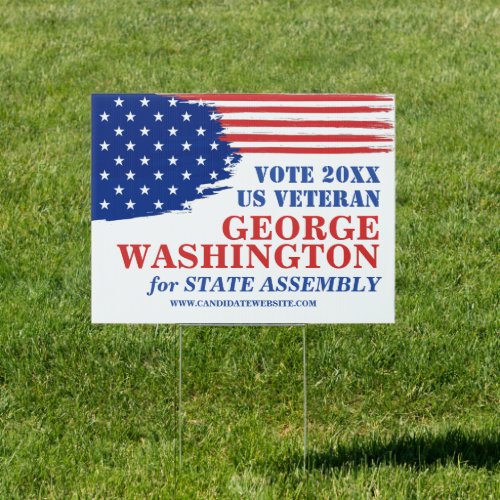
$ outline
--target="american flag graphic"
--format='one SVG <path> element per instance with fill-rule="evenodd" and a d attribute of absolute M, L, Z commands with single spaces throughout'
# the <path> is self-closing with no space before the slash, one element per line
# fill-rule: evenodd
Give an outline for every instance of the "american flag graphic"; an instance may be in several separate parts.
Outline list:
<path fill-rule="evenodd" d="M 354 154 L 389 153 L 394 150 L 394 97 L 390 95 L 372 94 L 97 94 L 92 96 L 92 219 L 114 220 L 148 216 L 175 211 L 189 211 L 194 200 L 209 197 L 224 189 L 244 154 Z"/>

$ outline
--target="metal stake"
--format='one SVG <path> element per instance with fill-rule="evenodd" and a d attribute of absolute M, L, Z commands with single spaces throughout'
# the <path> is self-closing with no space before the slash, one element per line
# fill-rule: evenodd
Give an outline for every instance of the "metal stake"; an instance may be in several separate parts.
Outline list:
<path fill-rule="evenodd" d="M 307 354 L 306 331 L 306 325 L 302 325 L 303 341 L 303 414 L 304 436 L 304 444 L 303 467 L 305 473 L 307 469 L 307 459 L 308 437 L 308 418 L 307 395 Z"/>
<path fill-rule="evenodd" d="M 183 423 L 182 406 L 182 351 L 183 329 L 183 325 L 179 325 L 179 374 L 178 397 L 178 439 L 179 443 L 178 446 L 178 450 L 179 470 L 183 469 L 182 468 L 182 427 Z"/>

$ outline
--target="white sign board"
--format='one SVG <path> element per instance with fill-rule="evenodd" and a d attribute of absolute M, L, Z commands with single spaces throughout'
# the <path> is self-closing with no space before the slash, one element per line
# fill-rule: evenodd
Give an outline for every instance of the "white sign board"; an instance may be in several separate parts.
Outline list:
<path fill-rule="evenodd" d="M 394 321 L 395 174 L 394 95 L 290 94 L 101 94 L 92 96 L 92 321 L 98 323 L 244 323 L 386 323 Z"/>

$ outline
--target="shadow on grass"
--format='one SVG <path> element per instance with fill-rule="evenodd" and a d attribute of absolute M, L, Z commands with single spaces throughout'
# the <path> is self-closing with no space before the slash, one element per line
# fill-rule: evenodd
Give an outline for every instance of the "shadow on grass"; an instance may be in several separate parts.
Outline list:
<path fill-rule="evenodd" d="M 375 466 L 384 464 L 410 466 L 416 469 L 421 469 L 436 465 L 453 463 L 480 468 L 492 469 L 500 466 L 500 433 L 491 431 L 491 434 L 467 432 L 460 430 L 452 430 L 445 433 L 437 434 L 425 433 L 413 435 L 393 436 L 385 439 L 374 437 L 344 444 L 340 443 L 324 451 L 318 450 L 312 450 L 308 456 L 308 468 L 312 470 L 316 469 L 325 470 L 339 468 L 346 466 L 354 467 Z M 302 454 L 298 453 L 281 461 L 281 466 L 286 470 L 295 470 L 302 467 L 303 459 Z"/>

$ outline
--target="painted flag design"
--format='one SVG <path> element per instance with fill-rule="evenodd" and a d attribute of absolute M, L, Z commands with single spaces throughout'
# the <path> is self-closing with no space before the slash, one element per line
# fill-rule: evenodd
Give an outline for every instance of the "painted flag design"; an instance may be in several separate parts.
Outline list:
<path fill-rule="evenodd" d="M 278 154 L 353 154 L 388 153 L 394 150 L 394 99 L 392 95 L 336 94 L 97 94 L 92 96 L 92 219 L 116 220 L 156 215 L 176 211 L 189 211 L 193 201 L 215 195 L 221 190 L 230 188 L 227 182 L 233 174 L 243 154 L 261 153 Z"/>

